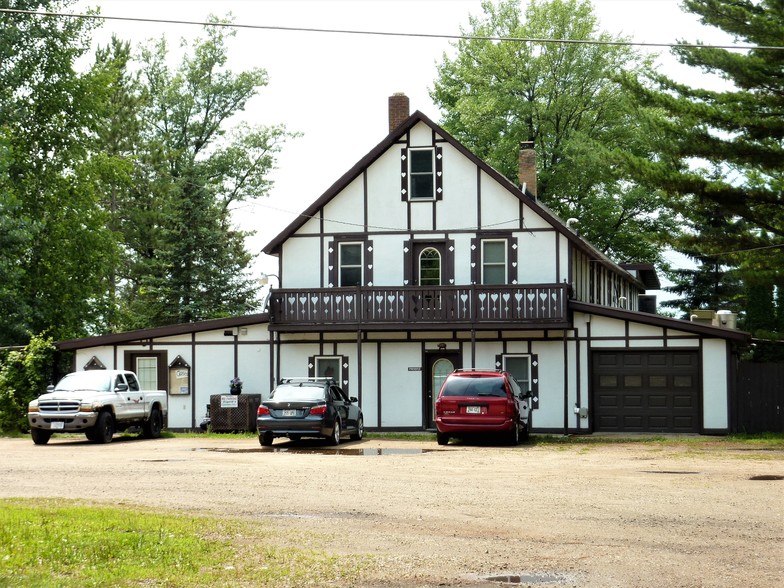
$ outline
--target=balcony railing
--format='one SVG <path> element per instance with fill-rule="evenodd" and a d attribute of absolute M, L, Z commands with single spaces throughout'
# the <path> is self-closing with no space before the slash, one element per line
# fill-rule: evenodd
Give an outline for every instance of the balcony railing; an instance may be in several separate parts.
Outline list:
<path fill-rule="evenodd" d="M 517 326 L 565 326 L 568 320 L 567 313 L 568 286 L 563 283 L 519 286 L 498 286 L 480 285 L 437 287 L 384 287 L 279 289 L 271 292 L 269 301 L 270 323 L 275 328 L 318 326 L 347 328 L 408 326 L 416 324 L 447 327 L 451 325 L 502 326 L 506 328 Z"/>

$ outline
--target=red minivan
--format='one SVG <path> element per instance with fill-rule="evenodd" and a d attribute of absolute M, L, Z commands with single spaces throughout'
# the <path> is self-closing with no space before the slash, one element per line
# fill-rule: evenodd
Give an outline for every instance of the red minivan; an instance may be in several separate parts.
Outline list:
<path fill-rule="evenodd" d="M 528 436 L 530 419 L 530 395 L 523 392 L 511 374 L 503 371 L 470 369 L 454 371 L 445 379 L 436 402 L 436 413 L 437 441 L 439 445 L 446 445 L 451 437 L 460 437 L 479 434 L 490 434 L 505 435 L 510 444 L 515 445 Z"/>

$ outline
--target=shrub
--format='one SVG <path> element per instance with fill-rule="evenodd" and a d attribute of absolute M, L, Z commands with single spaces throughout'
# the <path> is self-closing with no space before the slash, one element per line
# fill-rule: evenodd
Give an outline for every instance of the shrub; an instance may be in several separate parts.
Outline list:
<path fill-rule="evenodd" d="M 0 433 L 15 433 L 27 431 L 28 427 L 26 412 L 28 403 L 45 391 L 52 378 L 53 365 L 56 349 L 51 338 L 40 336 L 34 336 L 23 350 L 9 352 L 5 357 L 0 359 Z"/>

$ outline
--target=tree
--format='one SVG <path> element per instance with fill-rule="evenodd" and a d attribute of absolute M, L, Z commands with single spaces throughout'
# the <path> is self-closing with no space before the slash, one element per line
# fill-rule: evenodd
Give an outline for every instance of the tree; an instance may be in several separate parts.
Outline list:
<path fill-rule="evenodd" d="M 721 256 L 739 269 L 739 276 L 757 292 L 781 285 L 784 256 L 784 71 L 784 52 L 780 49 L 784 36 L 784 2 L 777 0 L 684 0 L 684 8 L 700 16 L 703 24 L 721 29 L 752 49 L 742 51 L 702 46 L 681 46 L 672 50 L 682 63 L 719 76 L 727 83 L 723 90 L 709 90 L 678 83 L 662 75 L 652 76 L 648 82 L 630 77 L 624 83 L 653 117 L 650 124 L 655 127 L 653 157 L 643 158 L 626 155 L 624 164 L 630 176 L 661 186 L 667 206 L 689 219 L 700 219 L 709 208 L 723 229 L 706 231 L 698 220 L 689 240 L 701 256 Z"/>
<path fill-rule="evenodd" d="M 270 184 L 267 176 L 274 166 L 274 158 L 287 134 L 283 126 L 253 127 L 243 124 L 227 129 L 229 119 L 241 111 L 268 79 L 261 68 L 236 74 L 227 69 L 226 38 L 234 33 L 219 27 L 205 27 L 206 37 L 196 41 L 173 72 L 167 65 L 168 51 L 164 38 L 145 47 L 141 54 L 141 79 L 143 98 L 140 102 L 140 127 L 133 172 L 133 188 L 124 200 L 125 240 L 131 252 L 127 275 L 120 285 L 125 306 L 126 329 L 242 314 L 255 308 L 255 287 L 247 272 L 252 258 L 243 244 L 248 233 L 233 228 L 231 214 L 235 204 L 267 194 Z"/>
<path fill-rule="evenodd" d="M 484 18 L 471 17 L 469 38 L 458 41 L 456 58 L 444 56 L 430 97 L 443 111 L 443 126 L 512 181 L 517 181 L 520 142 L 534 141 L 538 162 L 538 197 L 563 218 L 580 218 L 580 232 L 600 249 L 621 261 L 658 261 L 662 236 L 677 233 L 677 226 L 669 214 L 660 210 L 656 191 L 649 186 L 623 179 L 616 168 L 608 165 L 605 150 L 612 149 L 643 153 L 645 131 L 614 76 L 625 69 L 634 75 L 650 66 L 650 62 L 624 45 L 559 42 L 525 42 L 513 39 L 591 40 L 605 42 L 622 40 L 600 32 L 590 2 L 586 0 L 531 0 L 524 15 L 516 0 L 503 0 L 497 4 L 483 2 Z"/>
<path fill-rule="evenodd" d="M 84 165 L 86 156 L 85 148 L 94 124 L 95 106 L 102 98 L 102 87 L 92 72 L 77 73 L 73 64 L 89 50 L 89 37 L 93 24 L 83 19 L 63 19 L 56 17 L 2 13 L 0 19 L 0 182 L 4 248 L 0 248 L 0 272 L 11 281 L 0 287 L 0 304 L 13 303 L 14 310 L 0 318 L 0 343 L 25 343 L 30 334 L 46 331 L 58 339 L 87 334 L 105 312 L 106 268 L 114 262 L 115 242 L 105 224 L 105 217 L 98 201 L 96 187 Z M 57 11 L 70 3 L 25 0 L 2 3 L 12 9 Z"/>
<path fill-rule="evenodd" d="M 57 354 L 51 337 L 33 336 L 24 349 L 10 352 L 0 356 L 0 432 L 16 433 L 26 431 L 28 427 L 27 416 L 27 406 L 29 402 L 44 392 L 48 384 L 52 383 Z"/>

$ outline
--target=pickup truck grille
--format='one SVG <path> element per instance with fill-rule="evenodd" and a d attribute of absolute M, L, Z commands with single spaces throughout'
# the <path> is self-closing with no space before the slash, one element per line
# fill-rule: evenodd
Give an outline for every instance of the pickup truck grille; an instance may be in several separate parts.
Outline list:
<path fill-rule="evenodd" d="M 78 412 L 80 406 L 78 401 L 66 400 L 62 400 L 58 401 L 44 401 L 39 403 L 39 411 L 49 413 L 74 413 Z"/>

